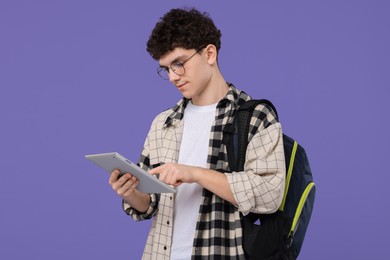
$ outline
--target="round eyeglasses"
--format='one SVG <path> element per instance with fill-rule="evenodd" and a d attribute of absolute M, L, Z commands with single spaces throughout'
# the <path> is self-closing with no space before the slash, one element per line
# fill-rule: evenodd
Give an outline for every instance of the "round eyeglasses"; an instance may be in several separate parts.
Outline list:
<path fill-rule="evenodd" d="M 177 75 L 180 76 L 184 75 L 185 71 L 185 69 L 184 64 L 197 54 L 197 53 L 205 47 L 201 47 L 192 55 L 186 60 L 182 62 L 174 61 L 170 66 L 166 67 L 159 67 L 157 70 L 158 75 L 163 79 L 165 80 L 169 80 L 169 75 L 171 71 Z"/>

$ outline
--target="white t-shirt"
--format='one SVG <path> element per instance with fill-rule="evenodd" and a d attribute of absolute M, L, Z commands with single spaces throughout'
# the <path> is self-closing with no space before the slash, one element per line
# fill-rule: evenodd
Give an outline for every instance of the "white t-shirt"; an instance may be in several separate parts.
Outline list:
<path fill-rule="evenodd" d="M 177 188 L 174 209 L 173 237 L 171 253 L 171 260 L 187 260 L 191 258 L 196 225 L 199 213 L 199 209 L 202 195 L 202 187 L 195 183 L 190 184 L 184 183 Z M 212 125 L 215 118 L 216 104 L 204 106 L 197 106 L 189 102 L 184 113 L 184 126 L 182 140 L 180 148 L 178 163 L 188 165 L 203 167 L 207 167 L 207 160 L 210 134 Z"/>

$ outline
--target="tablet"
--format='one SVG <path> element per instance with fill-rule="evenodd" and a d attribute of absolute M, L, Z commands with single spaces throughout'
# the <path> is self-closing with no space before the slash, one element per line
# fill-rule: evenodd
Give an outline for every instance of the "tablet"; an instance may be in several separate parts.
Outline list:
<path fill-rule="evenodd" d="M 128 172 L 137 177 L 139 181 L 137 188 L 140 191 L 146 193 L 175 193 L 176 189 L 161 181 L 153 175 L 152 175 L 118 153 L 113 151 L 112 153 L 108 153 L 96 154 L 84 155 L 87 159 L 104 169 L 106 172 L 110 173 L 116 169 L 120 170 L 121 174 L 123 174 Z"/>

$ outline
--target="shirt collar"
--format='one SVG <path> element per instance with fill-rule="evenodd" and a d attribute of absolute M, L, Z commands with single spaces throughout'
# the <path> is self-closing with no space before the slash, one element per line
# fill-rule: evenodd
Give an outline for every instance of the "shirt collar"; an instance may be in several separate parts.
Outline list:
<path fill-rule="evenodd" d="M 238 90 L 233 84 L 227 83 L 229 87 L 228 91 L 224 98 L 219 101 L 217 107 L 218 109 L 223 108 L 229 107 L 230 104 L 232 110 L 234 110 L 240 105 L 247 100 L 252 99 L 243 91 Z M 184 97 L 179 100 L 173 108 L 171 108 L 172 112 L 167 118 L 165 122 L 164 127 L 173 126 L 177 126 L 182 119 L 184 115 L 184 111 L 187 105 L 190 100 Z"/>

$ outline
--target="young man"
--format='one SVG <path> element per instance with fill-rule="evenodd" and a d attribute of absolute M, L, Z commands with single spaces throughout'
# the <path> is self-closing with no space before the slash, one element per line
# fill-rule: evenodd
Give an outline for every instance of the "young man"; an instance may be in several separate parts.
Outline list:
<path fill-rule="evenodd" d="M 232 122 L 234 112 L 241 103 L 250 99 L 248 95 L 226 82 L 219 69 L 217 61 L 221 34 L 207 14 L 194 10 L 172 9 L 156 24 L 147 44 L 147 49 L 153 58 L 159 62 L 158 74 L 164 79 L 168 79 L 184 96 L 174 107 L 161 113 L 154 119 L 144 145 L 139 165 L 153 174 L 159 174 L 159 179 L 178 188 L 176 194 L 145 194 L 137 190 L 138 181 L 130 172 L 118 179 L 118 170 L 112 173 L 109 182 L 112 187 L 123 199 L 124 210 L 136 220 L 153 219 L 152 225 L 142 259 L 243 259 L 241 216 L 251 212 L 260 213 L 271 213 L 277 210 L 282 200 L 285 180 L 285 167 L 281 125 L 276 121 L 274 112 L 261 104 L 257 107 L 251 122 L 249 142 L 244 171 L 230 173 L 227 161 L 226 148 L 222 143 L 222 133 L 225 125 Z"/>

